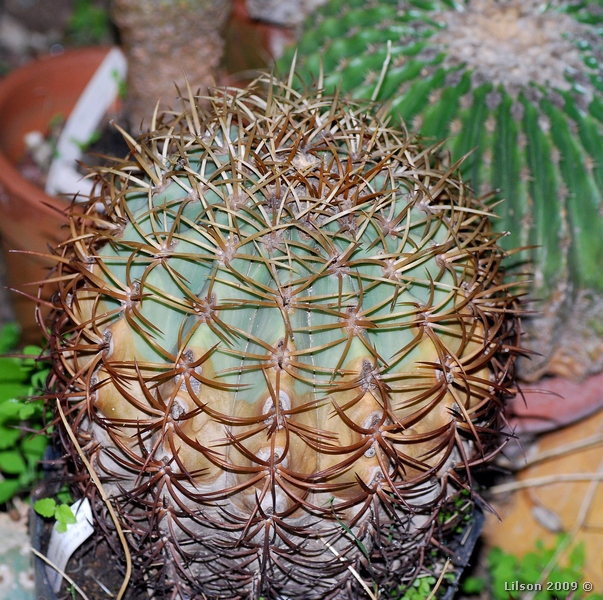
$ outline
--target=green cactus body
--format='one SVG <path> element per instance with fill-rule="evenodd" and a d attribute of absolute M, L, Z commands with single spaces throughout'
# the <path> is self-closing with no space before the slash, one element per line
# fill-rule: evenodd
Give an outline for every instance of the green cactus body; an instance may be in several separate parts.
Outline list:
<path fill-rule="evenodd" d="M 529 335 L 524 344 L 537 354 L 521 364 L 520 375 L 531 380 L 546 372 L 581 377 L 603 369 L 603 340 L 599 324 L 603 318 L 603 218 L 602 213 L 603 167 L 601 159 L 603 148 L 603 79 L 601 74 L 603 5 L 600 1 L 472 0 L 382 0 L 375 2 L 331 0 L 308 21 L 297 48 L 297 66 L 302 78 L 317 77 L 323 65 L 326 90 L 338 88 L 356 98 L 373 98 L 390 103 L 393 120 L 403 119 L 426 139 L 444 139 L 454 161 L 471 152 L 460 171 L 478 194 L 498 190 L 504 201 L 496 209 L 496 231 L 509 233 L 502 244 L 504 248 L 530 247 L 534 249 L 514 254 L 515 263 L 527 263 L 531 308 L 542 315 L 525 321 Z M 280 64 L 287 69 L 293 55 L 292 49 Z"/>
<path fill-rule="evenodd" d="M 217 92 L 206 112 L 188 98 L 184 112 L 167 118 L 147 137 L 130 141 L 132 156 L 100 172 L 88 209 L 72 213 L 72 239 L 62 246 L 57 275 L 61 306 L 52 315 L 50 344 L 69 421 L 104 482 L 134 546 L 137 566 L 154 569 L 157 588 L 173 588 L 181 597 L 236 598 L 353 598 L 362 588 L 358 578 L 390 591 L 412 581 L 424 545 L 444 534 L 435 516 L 468 485 L 467 468 L 483 461 L 498 442 L 499 415 L 511 374 L 518 333 L 513 295 L 503 283 L 502 255 L 483 204 L 443 165 L 436 148 L 425 149 L 380 121 L 379 115 L 319 93 L 298 94 L 285 85 L 263 81 L 248 89 Z"/>

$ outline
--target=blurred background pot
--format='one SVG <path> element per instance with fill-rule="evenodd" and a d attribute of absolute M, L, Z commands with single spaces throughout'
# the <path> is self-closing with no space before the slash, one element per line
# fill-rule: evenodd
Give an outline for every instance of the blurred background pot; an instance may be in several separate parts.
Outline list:
<path fill-rule="evenodd" d="M 47 134 L 53 121 L 58 116 L 65 118 L 69 115 L 89 81 L 109 51 L 108 47 L 92 47 L 67 51 L 57 56 L 48 56 L 33 61 L 15 70 L 0 81 L 0 227 L 1 245 L 6 264 L 8 286 L 18 288 L 26 294 L 37 294 L 36 286 L 22 286 L 46 277 L 49 263 L 40 254 L 48 253 L 49 244 L 54 246 L 64 237 L 63 226 L 65 222 L 63 212 L 68 203 L 68 199 L 47 195 L 45 191 L 24 177 L 18 169 L 18 164 L 25 152 L 25 137 L 28 132 L 37 131 Z M 23 341 L 39 342 L 39 328 L 35 325 L 35 304 L 23 294 L 13 294 L 12 300 L 15 316 L 22 328 Z"/>

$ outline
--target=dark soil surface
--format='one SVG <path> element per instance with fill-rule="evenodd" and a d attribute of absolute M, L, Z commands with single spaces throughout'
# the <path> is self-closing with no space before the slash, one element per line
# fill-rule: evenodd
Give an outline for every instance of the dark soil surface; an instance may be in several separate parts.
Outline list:
<path fill-rule="evenodd" d="M 89 599 L 102 600 L 116 597 L 124 580 L 124 571 L 116 566 L 115 554 L 107 542 L 102 537 L 94 535 L 76 550 L 68 563 L 65 572 L 86 595 Z M 71 584 L 64 578 L 61 590 L 56 596 L 57 600 L 73 600 L 73 594 Z M 149 596 L 146 592 L 129 588 L 125 595 L 123 600 L 148 600 Z M 47 547 L 53 525 L 49 522 L 45 526 L 43 532 L 43 550 Z"/>

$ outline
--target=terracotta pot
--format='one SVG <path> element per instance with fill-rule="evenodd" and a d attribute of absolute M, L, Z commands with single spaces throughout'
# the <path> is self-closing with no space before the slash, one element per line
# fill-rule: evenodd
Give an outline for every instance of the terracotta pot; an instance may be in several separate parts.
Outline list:
<path fill-rule="evenodd" d="M 548 377 L 532 384 L 524 384 L 520 385 L 521 393 L 511 400 L 507 409 L 507 416 L 511 427 L 516 434 L 540 434 L 556 430 L 586 418 L 603 408 L 603 372 L 590 376 L 581 381 L 576 381 L 561 377 Z"/>
<path fill-rule="evenodd" d="M 220 83 L 231 85 L 243 85 L 256 77 L 259 70 L 269 69 L 272 65 L 274 59 L 278 59 L 283 53 L 286 47 L 295 43 L 297 36 L 296 28 L 277 25 L 259 21 L 249 16 L 245 0 L 233 0 L 233 8 L 229 22 L 225 30 L 225 47 L 223 61 L 223 66 L 225 73 L 222 74 Z"/>
<path fill-rule="evenodd" d="M 68 204 L 66 199 L 49 196 L 41 189 L 23 177 L 16 167 L 25 150 L 24 137 L 26 133 L 36 130 L 46 133 L 53 118 L 59 115 L 67 117 L 90 79 L 108 52 L 108 48 L 97 47 L 70 50 L 60 55 L 41 58 L 12 72 L 0 81 L 0 234 L 7 270 L 8 285 L 35 296 L 37 292 L 37 285 L 23 285 L 43 279 L 48 271 L 49 262 L 40 256 L 13 252 L 18 251 L 47 254 L 49 243 L 52 247 L 66 237 L 64 211 Z M 15 315 L 23 330 L 23 341 L 40 343 L 40 331 L 35 321 L 34 301 L 19 294 L 13 294 L 13 304 Z"/>

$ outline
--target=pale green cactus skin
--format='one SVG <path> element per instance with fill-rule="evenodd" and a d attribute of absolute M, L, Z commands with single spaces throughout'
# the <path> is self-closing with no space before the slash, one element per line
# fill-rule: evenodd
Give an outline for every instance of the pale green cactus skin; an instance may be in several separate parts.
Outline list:
<path fill-rule="evenodd" d="M 427 139 L 445 139 L 454 161 L 472 152 L 461 168 L 464 179 L 480 194 L 496 190 L 504 201 L 496 209 L 496 230 L 508 234 L 502 245 L 507 248 L 528 247 L 533 250 L 514 255 L 515 262 L 530 261 L 526 268 L 530 282 L 530 309 L 541 315 L 527 320 L 525 345 L 537 353 L 521 364 L 520 375 L 531 380 L 550 373 L 580 378 L 603 369 L 603 161 L 603 78 L 601 74 L 603 3 L 599 1 L 466 0 L 349 1 L 331 0 L 307 22 L 297 48 L 297 66 L 303 80 L 318 76 L 322 67 L 327 90 L 338 88 L 354 98 L 373 98 L 390 103 L 393 121 L 401 119 Z M 294 52 L 293 48 L 279 65 L 287 70 Z"/>
<path fill-rule="evenodd" d="M 84 213 L 72 213 L 72 239 L 61 247 L 57 274 L 59 307 L 50 319 L 50 344 L 66 414 L 96 471 L 100 474 L 132 542 L 137 565 L 151 570 L 158 590 L 173 589 L 183 598 L 354 598 L 366 587 L 393 591 L 413 581 L 424 545 L 443 534 L 436 515 L 468 485 L 469 466 L 483 462 L 500 442 L 500 414 L 512 377 L 518 328 L 514 295 L 503 282 L 502 255 L 486 209 L 442 163 L 437 149 L 418 146 L 403 132 L 383 126 L 379 115 L 319 93 L 299 94 L 287 86 L 265 80 L 245 90 L 217 91 L 207 112 L 197 107 L 191 94 L 182 113 L 167 118 L 140 141 L 129 138 L 132 157 L 98 173 L 96 192 Z"/>

